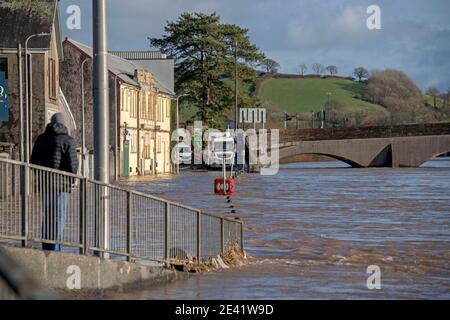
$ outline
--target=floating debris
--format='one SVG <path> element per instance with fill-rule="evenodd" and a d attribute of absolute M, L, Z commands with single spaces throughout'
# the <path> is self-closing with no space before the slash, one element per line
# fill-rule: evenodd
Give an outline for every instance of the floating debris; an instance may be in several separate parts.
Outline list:
<path fill-rule="evenodd" d="M 225 253 L 221 255 L 217 255 L 216 257 L 210 258 L 208 262 L 198 263 L 196 257 L 190 258 L 186 258 L 185 260 L 175 259 L 168 261 L 169 265 L 176 270 L 183 272 L 194 273 L 200 273 L 214 271 L 212 270 L 227 269 L 233 267 L 245 265 L 248 261 L 245 251 L 243 252 L 238 244 L 234 244 L 236 245 L 229 246 Z"/>

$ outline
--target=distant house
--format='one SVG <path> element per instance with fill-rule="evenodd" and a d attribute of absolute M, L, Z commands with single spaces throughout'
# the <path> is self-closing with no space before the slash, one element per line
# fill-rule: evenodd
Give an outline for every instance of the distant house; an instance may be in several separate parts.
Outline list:
<path fill-rule="evenodd" d="M 62 112 L 65 116 L 70 132 L 77 128 L 69 107 L 59 87 L 59 62 L 63 59 L 63 55 L 60 37 L 60 30 L 58 14 L 58 0 L 37 0 L 31 1 L 15 0 L 1 1 L 0 7 L 0 71 L 6 76 L 9 90 L 7 120 L 0 123 L 0 143 L 13 143 L 17 147 L 20 143 L 19 77 L 19 62 L 18 45 L 21 44 L 22 48 L 20 55 L 22 62 L 22 80 L 23 91 L 25 96 L 25 43 L 28 38 L 29 57 L 30 97 L 32 128 L 31 141 L 35 140 L 38 134 L 42 133 L 52 114 Z M 51 35 L 29 37 L 40 33 L 46 33 Z M 25 109 L 25 97 L 23 104 Z"/>
<path fill-rule="evenodd" d="M 109 74 L 110 143 L 112 154 L 117 152 L 116 161 L 113 156 L 111 163 L 111 169 L 117 168 L 117 176 L 124 177 L 136 175 L 161 174 L 171 172 L 170 150 L 171 134 L 170 136 L 171 102 L 174 95 L 173 90 L 152 72 L 144 67 L 112 54 L 108 54 L 107 59 Z M 91 152 L 93 148 L 93 119 L 92 60 L 92 48 L 71 39 L 66 39 L 63 43 L 63 49 L 65 58 L 61 66 L 62 74 L 61 78 L 63 90 L 70 105 L 77 123 L 81 123 L 81 64 L 86 60 L 84 72 L 85 78 L 85 126 L 86 146 Z M 77 141 L 81 144 L 81 131 L 79 130 L 76 136 Z"/>

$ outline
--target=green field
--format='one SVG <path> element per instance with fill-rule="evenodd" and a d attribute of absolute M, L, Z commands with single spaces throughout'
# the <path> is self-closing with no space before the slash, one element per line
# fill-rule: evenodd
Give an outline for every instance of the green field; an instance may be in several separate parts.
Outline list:
<path fill-rule="evenodd" d="M 294 114 L 310 113 L 312 111 L 320 111 L 324 108 L 328 98 L 328 93 L 330 93 L 330 99 L 338 100 L 351 111 L 378 111 L 382 114 L 389 114 L 384 107 L 364 101 L 359 98 L 366 88 L 366 84 L 352 81 L 347 79 L 339 78 L 270 78 L 268 79 L 259 79 L 260 86 L 257 90 L 259 99 L 270 115 L 281 115 L 285 113 Z M 194 119 L 198 108 L 183 104 L 180 110 L 182 122 Z M 232 86 L 233 82 L 227 79 L 226 82 Z M 250 91 L 250 86 L 245 89 Z"/>
<path fill-rule="evenodd" d="M 328 98 L 328 93 L 330 93 L 330 99 L 341 100 L 348 108 L 364 110 L 385 109 L 380 106 L 363 101 L 357 98 L 365 89 L 365 84 L 345 79 L 333 78 L 297 78 L 293 79 L 283 78 L 272 78 L 267 79 L 262 82 L 258 97 L 272 112 L 279 113 L 287 112 L 291 114 L 318 111 L 323 109 Z"/>

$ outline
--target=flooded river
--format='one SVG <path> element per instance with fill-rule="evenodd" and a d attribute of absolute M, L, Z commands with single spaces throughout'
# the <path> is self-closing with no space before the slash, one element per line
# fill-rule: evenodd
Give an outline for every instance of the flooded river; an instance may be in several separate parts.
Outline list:
<path fill-rule="evenodd" d="M 213 196 L 213 179 L 221 174 L 217 172 L 186 172 L 174 177 L 162 177 L 150 180 L 127 183 L 131 188 L 157 195 L 211 212 L 241 217 L 245 223 L 246 252 L 252 257 L 250 264 L 242 267 L 200 275 L 192 275 L 188 279 L 120 297 L 135 299 L 363 299 L 380 298 L 395 299 L 450 298 L 450 158 L 438 158 L 417 169 L 351 169 L 341 162 L 299 163 L 282 166 L 276 176 L 245 175 L 238 177 L 237 192 L 233 200 L 237 213 L 232 215 L 224 198 Z M 367 268 L 371 265 L 378 265 L 381 271 L 381 290 L 367 289 Z"/>

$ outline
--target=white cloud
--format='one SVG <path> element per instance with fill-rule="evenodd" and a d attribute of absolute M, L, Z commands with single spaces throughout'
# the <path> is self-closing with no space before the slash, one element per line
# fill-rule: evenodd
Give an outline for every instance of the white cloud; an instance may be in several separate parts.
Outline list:
<path fill-rule="evenodd" d="M 174 0 L 108 0 L 109 26 L 109 49 L 138 50 L 148 49 L 147 36 L 158 37 L 162 35 L 166 22 L 176 20 L 180 13 L 186 11 L 217 12 L 224 22 L 238 24 L 249 29 L 251 40 L 269 56 L 280 61 L 283 72 L 295 72 L 299 63 L 304 62 L 309 64 L 317 61 L 324 64 L 336 64 L 343 75 L 348 75 L 354 66 L 363 65 L 369 68 L 400 68 L 412 77 L 422 87 L 431 82 L 444 89 L 450 85 L 450 63 L 448 56 L 450 49 L 450 2 L 446 0 L 430 0 L 426 2 L 420 2 L 404 0 L 376 0 L 382 11 L 382 30 L 369 31 L 366 27 L 366 9 L 374 0 Z M 79 4 L 82 8 L 83 23 L 81 31 L 64 30 L 64 34 L 86 43 L 91 43 L 90 1 L 82 0 L 61 0 L 63 22 L 65 9 L 69 4 Z"/>

